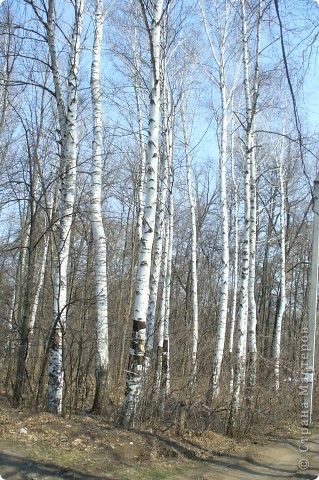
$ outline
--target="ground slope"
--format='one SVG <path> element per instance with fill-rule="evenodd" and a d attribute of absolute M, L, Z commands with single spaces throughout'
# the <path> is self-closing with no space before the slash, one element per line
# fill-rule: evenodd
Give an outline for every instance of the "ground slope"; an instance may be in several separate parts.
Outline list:
<path fill-rule="evenodd" d="M 0 474 L 4 480 L 58 480 L 62 479 L 83 480 L 136 480 L 161 479 L 182 480 L 186 479 L 201 480 L 217 480 L 282 479 L 315 479 L 319 474 L 319 435 L 313 433 L 309 438 L 309 451 L 304 453 L 299 452 L 300 441 L 296 436 L 292 439 L 280 439 L 269 436 L 255 442 L 247 441 L 238 442 L 210 432 L 197 436 L 188 433 L 183 439 L 168 433 L 156 433 L 149 431 L 127 431 L 107 424 L 101 420 L 88 416 L 75 416 L 65 419 L 44 413 L 37 414 L 0 407 Z"/>

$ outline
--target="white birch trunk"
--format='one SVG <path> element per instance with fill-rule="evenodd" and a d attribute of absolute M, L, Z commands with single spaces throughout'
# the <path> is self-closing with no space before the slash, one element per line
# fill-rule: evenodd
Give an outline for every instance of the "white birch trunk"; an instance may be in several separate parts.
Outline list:
<path fill-rule="evenodd" d="M 149 368 L 150 357 L 154 347 L 155 323 L 155 319 L 157 303 L 158 288 L 162 261 L 163 245 L 164 223 L 165 213 L 167 206 L 166 202 L 167 196 L 167 182 L 168 178 L 167 171 L 167 158 L 164 154 L 162 161 L 162 175 L 161 184 L 157 206 L 156 220 L 155 225 L 155 240 L 153 260 L 153 264 L 150 279 L 150 292 L 147 315 L 147 340 L 145 364 L 145 370 Z"/>
<path fill-rule="evenodd" d="M 173 183 L 172 174 L 173 137 L 172 124 L 173 115 L 169 89 L 164 80 L 163 95 L 165 99 L 165 106 L 163 114 L 164 119 L 163 124 L 164 153 L 166 160 L 166 191 L 167 195 L 165 208 L 168 213 L 164 219 L 164 244 L 162 260 L 162 293 L 157 338 L 157 350 L 155 372 L 155 377 L 153 389 L 157 403 L 159 400 L 159 409 L 162 414 L 165 408 L 165 402 L 169 389 L 169 325 L 170 303 L 170 285 L 171 273 L 172 251 L 173 219 L 173 206 L 172 187 Z"/>
<path fill-rule="evenodd" d="M 171 129 L 170 109 L 171 107 L 165 81 L 165 67 L 162 66 L 161 90 L 162 124 L 163 150 L 163 156 L 162 163 L 164 167 L 164 182 L 165 196 L 158 206 L 158 208 L 161 213 L 161 221 L 162 233 L 161 237 L 162 247 L 162 255 L 160 260 L 162 268 L 161 273 L 162 292 L 157 331 L 157 345 L 155 369 L 155 375 L 153 387 L 153 393 L 156 399 L 157 404 L 160 396 L 162 374 L 164 335 L 164 329 L 166 306 L 166 292 L 167 284 L 166 285 L 167 274 L 169 235 L 168 219 L 166 214 L 169 208 L 168 199 L 169 168 L 170 162 L 170 144 L 169 137 Z M 154 329 L 153 335 L 156 335 Z M 161 192 L 163 194 L 163 186 Z M 151 324 L 148 328 L 152 326 Z"/>
<path fill-rule="evenodd" d="M 157 349 L 156 356 L 155 377 L 153 389 L 153 393 L 155 394 L 156 404 L 160 398 L 161 386 L 162 379 L 163 357 L 164 335 L 164 327 L 166 311 L 166 302 L 167 280 L 168 251 L 169 245 L 169 228 L 167 218 L 164 226 L 166 231 L 164 232 L 165 238 L 163 251 L 162 266 L 161 278 L 162 286 L 162 295 L 160 307 L 158 326 L 157 337 Z"/>
<path fill-rule="evenodd" d="M 219 309 L 218 321 L 215 346 L 210 381 L 207 396 L 207 401 L 210 402 L 218 396 L 220 391 L 220 377 L 225 345 L 227 320 L 229 288 L 229 221 L 228 219 L 226 169 L 227 159 L 227 135 L 228 117 L 227 112 L 228 106 L 231 96 L 227 99 L 227 93 L 225 71 L 225 64 L 226 44 L 228 33 L 228 20 L 230 12 L 229 7 L 226 3 L 222 12 L 222 6 L 216 5 L 216 13 L 219 17 L 217 21 L 218 55 L 216 51 L 209 29 L 205 12 L 200 0 L 198 0 L 206 33 L 212 55 L 218 69 L 219 78 L 218 82 L 221 110 L 220 131 L 218 131 L 219 149 L 219 171 L 220 193 L 220 210 L 222 234 L 221 243 L 222 248 L 221 263 L 221 285 Z M 217 10 L 221 7 L 221 11 Z"/>
<path fill-rule="evenodd" d="M 197 378 L 197 366 L 198 344 L 198 296 L 197 287 L 198 283 L 197 278 L 197 237 L 196 218 L 195 203 L 192 186 L 191 177 L 190 155 L 189 150 L 189 142 L 184 109 L 183 98 L 181 101 L 181 116 L 183 128 L 183 133 L 185 149 L 186 173 L 187 187 L 190 211 L 191 229 L 191 290 L 192 312 L 192 332 L 191 355 L 191 370 L 190 385 L 191 397 L 195 389 Z"/>
<path fill-rule="evenodd" d="M 149 296 L 149 287 L 152 251 L 154 236 L 157 196 L 159 145 L 160 94 L 160 78 L 159 74 L 160 58 L 160 51 L 161 21 L 163 6 L 163 0 L 157 0 L 154 4 L 151 28 L 150 32 L 151 38 L 150 43 L 152 62 L 152 87 L 150 96 L 149 119 L 149 134 L 146 167 L 145 205 L 144 207 L 143 230 L 140 246 L 133 318 L 133 327 L 125 394 L 122 421 L 123 425 L 130 426 L 134 424 L 137 406 L 142 391 L 146 342 L 146 319 Z"/>
<path fill-rule="evenodd" d="M 153 261 L 150 279 L 150 293 L 147 316 L 147 339 L 145 363 L 146 372 L 150 364 L 150 357 L 154 347 L 155 323 L 155 319 L 157 304 L 157 299 L 159 282 L 163 255 L 163 240 L 165 228 L 165 214 L 167 210 L 168 162 L 168 157 L 169 153 L 166 147 L 161 159 L 161 178 L 157 206 L 155 228 L 155 241 L 153 257 Z M 161 101 L 162 135 L 165 140 L 169 127 L 169 103 L 166 89 L 164 84 L 164 80 L 161 80 Z M 162 71 L 161 77 L 166 73 Z"/>
<path fill-rule="evenodd" d="M 240 396 L 245 377 L 246 371 L 245 365 L 246 361 L 246 345 L 247 333 L 248 311 L 248 296 L 250 265 L 250 222 L 251 218 L 250 211 L 250 197 L 251 191 L 250 187 L 251 163 L 251 154 L 253 146 L 252 132 L 250 127 L 251 111 L 251 104 L 249 80 L 249 70 L 248 47 L 247 29 L 245 9 L 245 0 L 241 0 L 242 22 L 243 61 L 244 77 L 244 85 L 246 105 L 246 119 L 247 123 L 246 132 L 246 142 L 244 156 L 244 227 L 242 240 L 241 259 L 241 279 L 240 296 L 238 314 L 236 344 L 236 356 L 234 372 L 234 382 L 228 428 L 228 432 L 232 433 L 235 423 L 240 403 Z"/>
<path fill-rule="evenodd" d="M 230 364 L 230 384 L 229 389 L 231 393 L 233 389 L 234 374 L 232 354 L 233 352 L 234 338 L 236 319 L 237 300 L 238 278 L 238 267 L 239 245 L 238 216 L 238 183 L 235 172 L 234 158 L 233 139 L 234 135 L 233 120 L 234 115 L 232 115 L 232 122 L 231 145 L 231 171 L 234 196 L 234 243 L 233 266 L 233 294 L 229 327 L 229 340 L 228 349 Z"/>
<path fill-rule="evenodd" d="M 102 173 L 102 114 L 100 70 L 104 15 L 103 14 L 103 0 L 96 0 L 95 4 L 94 31 L 94 39 L 92 55 L 91 76 L 91 93 L 93 112 L 93 133 L 91 179 L 91 192 L 90 196 L 91 208 L 91 220 L 94 248 L 94 263 L 95 283 L 96 305 L 96 357 L 95 368 L 96 384 L 95 397 L 93 407 L 93 411 L 97 413 L 102 413 L 105 408 L 105 404 L 107 397 L 109 361 L 108 320 L 107 275 L 106 254 L 107 256 L 106 240 L 101 211 Z"/>
<path fill-rule="evenodd" d="M 138 187 L 137 198 L 137 213 L 136 228 L 138 241 L 140 241 L 142 237 L 143 227 L 144 203 L 144 190 L 145 176 L 146 154 L 146 147 L 143 135 L 143 118 L 141 104 L 141 98 L 142 90 L 140 87 L 141 58 L 137 51 L 138 47 L 136 46 L 137 34 L 137 28 L 135 28 L 131 46 L 132 50 L 133 80 L 135 98 L 137 118 L 138 135 L 139 157 Z M 136 5 L 132 5 L 134 9 L 134 14 L 137 18 L 139 14 L 137 3 Z"/>
<path fill-rule="evenodd" d="M 278 168 L 279 181 L 280 203 L 280 250 L 281 254 L 280 269 L 280 291 L 278 313 L 277 311 L 275 333 L 273 345 L 274 370 L 275 384 L 275 388 L 278 392 L 280 385 L 280 364 L 281 342 L 282 322 L 286 304 L 286 214 L 285 203 L 286 205 L 283 165 L 284 142 L 282 142 Z"/>
<path fill-rule="evenodd" d="M 221 124 L 221 136 L 220 141 L 219 164 L 220 192 L 221 227 L 222 229 L 222 257 L 221 286 L 219 312 L 218 325 L 217 330 L 215 347 L 209 391 L 209 401 L 213 400 L 219 395 L 220 389 L 220 379 L 221 369 L 224 352 L 226 333 L 229 287 L 229 228 L 227 198 L 226 175 L 227 149 L 227 125 L 228 121 L 227 116 L 226 88 L 224 74 L 224 67 L 221 58 L 220 71 L 220 89 L 222 113 Z"/>
<path fill-rule="evenodd" d="M 58 110 L 62 140 L 61 165 L 61 189 L 59 234 L 57 259 L 54 282 L 53 318 L 49 357 L 48 398 L 48 410 L 53 413 L 62 413 L 63 377 L 63 336 L 66 323 L 67 297 L 67 270 L 69 254 L 70 238 L 76 187 L 76 159 L 77 137 L 77 92 L 79 55 L 84 2 L 80 0 L 74 6 L 74 22 L 72 36 L 70 42 L 69 68 L 67 82 L 67 104 L 64 108 L 64 104 L 61 89 L 58 65 L 54 40 L 54 13 L 55 1 L 51 0 L 49 3 L 47 33 Z"/>
<path fill-rule="evenodd" d="M 247 400 L 251 402 L 254 388 L 256 381 L 257 357 L 257 341 L 256 336 L 257 320 L 255 294 L 256 247 L 257 227 L 257 202 L 256 179 L 256 169 L 255 150 L 252 149 L 250 156 L 250 237 L 250 261 L 249 270 L 248 305 L 248 321 L 249 325 L 248 338 L 249 364 L 247 381 L 248 393 Z M 252 93 L 249 90 L 249 79 L 246 83 L 246 96 L 251 96 L 250 107 L 247 111 L 248 126 L 247 137 L 251 136 L 251 144 L 253 148 L 254 140 L 254 134 L 253 127 L 256 110 L 259 86 L 259 65 L 261 32 L 261 21 L 263 10 L 262 0 L 259 0 L 259 6 L 257 22 L 257 32 L 253 86 Z M 249 75 L 248 44 L 248 40 L 244 42 L 244 51 L 245 66 L 245 77 Z"/>
<path fill-rule="evenodd" d="M 143 137 L 143 130 L 142 113 L 140 103 L 140 97 L 137 77 L 135 74 L 134 79 L 134 88 L 136 103 L 137 111 L 138 129 L 139 145 L 140 165 L 140 169 L 138 181 L 138 202 L 137 225 L 137 231 L 139 242 L 142 237 L 143 224 L 144 206 L 144 193 L 145 171 L 146 158 L 145 151 L 145 147 Z"/>
<path fill-rule="evenodd" d="M 231 407 L 229 430 L 231 432 L 235 423 L 235 417 L 238 411 L 240 402 L 240 396 L 245 376 L 246 350 L 247 327 L 248 305 L 248 292 L 249 270 L 249 240 L 250 230 L 249 226 L 250 216 L 250 171 L 246 163 L 245 167 L 244 182 L 244 197 L 245 221 L 242 241 L 241 258 L 241 281 L 238 311 L 236 342 L 236 355 L 234 373 L 234 380 Z"/>
<path fill-rule="evenodd" d="M 248 399 L 250 399 L 252 395 L 252 390 L 255 386 L 256 380 L 257 342 L 256 336 L 257 320 L 255 296 L 255 281 L 256 259 L 256 239 L 257 217 L 256 181 L 255 151 L 251 151 L 250 180 L 250 252 L 249 275 L 248 298 L 248 342 L 249 360 L 247 380 L 248 394 Z"/>
<path fill-rule="evenodd" d="M 170 168 L 170 180 L 169 203 L 168 222 L 167 255 L 167 265 L 165 281 L 165 287 L 163 292 L 165 305 L 164 320 L 162 364 L 161 386 L 160 395 L 159 411 L 164 414 L 167 399 L 170 389 L 170 348 L 169 333 L 170 311 L 170 299 L 171 281 L 172 263 L 173 241 L 173 228 L 174 214 L 173 191 L 173 168 L 172 164 L 173 158 L 172 145 L 173 147 L 172 138 L 172 130 L 169 137 L 170 139 L 170 158 L 169 162 Z"/>
<path fill-rule="evenodd" d="M 247 25 L 245 5 L 245 0 L 241 0 L 243 64 L 244 88 L 246 107 L 246 134 L 244 180 L 244 227 L 241 270 L 241 281 L 240 300 L 238 316 L 236 358 L 233 393 L 229 423 L 229 432 L 235 425 L 235 420 L 240 404 L 240 396 L 246 372 L 246 342 L 248 321 L 249 321 L 248 344 L 249 353 L 248 400 L 251 400 L 252 391 L 255 384 L 256 370 L 256 312 L 254 291 L 255 273 L 256 223 L 256 176 L 255 167 L 253 122 L 255 116 L 258 93 L 259 75 L 259 54 L 262 1 L 259 1 L 259 7 L 257 29 L 257 36 L 256 55 L 252 94 L 250 90 L 249 59 Z"/>

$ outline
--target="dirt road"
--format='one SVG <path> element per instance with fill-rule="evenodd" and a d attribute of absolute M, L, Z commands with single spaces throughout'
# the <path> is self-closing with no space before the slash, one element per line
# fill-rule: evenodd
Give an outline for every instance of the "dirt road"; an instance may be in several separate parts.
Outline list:
<path fill-rule="evenodd" d="M 240 455 L 229 455 L 214 459 L 183 474 L 170 477 L 173 480 L 184 480 L 188 479 L 197 480 L 236 480 L 271 479 L 275 480 L 280 479 L 319 479 L 319 435 L 309 437 L 308 452 L 302 453 L 299 450 L 300 442 L 294 439 L 289 440 L 272 440 L 268 444 L 263 446 L 257 445 L 248 449 L 244 456 Z M 305 443 L 300 449 L 305 450 Z"/>

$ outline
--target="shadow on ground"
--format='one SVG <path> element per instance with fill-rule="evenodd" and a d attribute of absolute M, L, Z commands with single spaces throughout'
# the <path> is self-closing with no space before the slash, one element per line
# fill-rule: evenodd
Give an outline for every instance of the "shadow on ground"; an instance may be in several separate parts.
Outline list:
<path fill-rule="evenodd" d="M 272 440 L 263 447 L 263 445 L 258 446 L 261 452 L 264 448 L 268 450 L 273 449 L 273 465 L 266 461 L 259 461 L 244 454 L 235 455 L 231 452 L 221 456 L 217 451 L 210 451 L 206 448 L 202 448 L 187 439 L 183 439 L 183 446 L 174 440 L 163 437 L 161 435 L 151 434 L 161 442 L 176 450 L 185 457 L 195 462 L 200 466 L 206 465 L 211 472 L 215 471 L 215 475 L 220 475 L 223 480 L 226 472 L 230 479 L 237 479 L 239 480 L 248 478 L 273 479 L 280 479 L 289 478 L 293 480 L 301 479 L 308 480 L 317 480 L 319 477 L 311 472 L 312 468 L 305 471 L 298 471 L 298 457 L 300 457 L 300 453 L 298 453 L 298 441 L 289 439 L 282 440 L 278 439 Z M 281 464 L 281 459 L 282 451 L 279 449 L 276 456 L 277 445 L 280 447 L 285 446 L 288 450 L 289 456 L 285 465 Z M 318 438 L 313 438 L 310 443 L 315 449 L 312 453 L 317 460 L 318 448 Z M 206 454 L 205 460 L 198 459 L 194 453 L 195 446 Z M 149 433 L 140 431 L 139 434 L 146 436 L 151 436 Z M 288 449 L 293 446 L 293 450 Z M 220 478 L 216 476 L 214 478 Z"/>
<path fill-rule="evenodd" d="M 74 469 L 70 469 L 62 468 L 50 463 L 45 463 L 33 461 L 27 458 L 20 457 L 13 455 L 0 453 L 0 477 L 3 469 L 6 472 L 3 480 L 19 479 L 24 480 L 58 480 L 62 479 L 77 480 L 116 480 L 115 478 L 107 476 L 96 476 L 88 475 Z"/>

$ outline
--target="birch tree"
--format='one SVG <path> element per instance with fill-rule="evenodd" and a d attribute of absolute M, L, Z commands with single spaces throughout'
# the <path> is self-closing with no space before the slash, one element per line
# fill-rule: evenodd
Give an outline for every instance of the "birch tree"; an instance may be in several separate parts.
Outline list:
<path fill-rule="evenodd" d="M 141 104 L 141 96 L 140 79 L 141 59 L 138 55 L 136 42 L 137 32 L 135 27 L 134 35 L 132 43 L 133 59 L 134 71 L 133 76 L 134 90 L 137 113 L 138 135 L 139 146 L 140 168 L 138 179 L 138 201 L 137 224 L 137 228 L 138 240 L 142 239 L 143 225 L 144 201 L 145 166 L 146 164 L 146 151 L 143 133 L 143 118 Z"/>
<path fill-rule="evenodd" d="M 187 188 L 190 212 L 191 234 L 191 291 L 192 313 L 192 332 L 191 355 L 190 397 L 192 396 L 196 387 L 197 376 L 198 336 L 199 332 L 198 321 L 198 299 L 197 286 L 198 282 L 197 277 L 197 233 L 195 203 L 191 177 L 190 150 L 187 126 L 187 120 L 185 110 L 185 94 L 180 93 L 181 101 L 181 117 L 185 150 L 186 172 L 186 176 Z"/>
<path fill-rule="evenodd" d="M 137 238 L 139 242 L 142 236 L 142 227 L 144 211 L 144 189 L 145 177 L 146 145 L 144 129 L 145 117 L 145 107 L 147 104 L 147 99 L 145 93 L 147 81 L 144 77 L 144 72 L 146 60 L 145 53 L 140 45 L 144 45 L 147 39 L 141 30 L 140 25 L 140 7 L 138 1 L 129 2 L 127 11 L 121 13 L 125 15 L 116 20 L 118 27 L 122 29 L 121 34 L 123 40 L 119 42 L 118 36 L 110 41 L 114 42 L 113 49 L 116 55 L 125 66 L 125 76 L 132 84 L 134 95 L 135 103 L 133 107 L 134 111 L 133 116 L 136 117 L 136 127 L 134 127 L 134 134 L 138 148 L 139 158 L 136 175 L 137 173 L 136 213 L 137 211 L 136 228 Z M 129 24 L 127 23 L 129 16 Z"/>
<path fill-rule="evenodd" d="M 159 149 L 160 96 L 160 52 L 161 22 L 163 11 L 163 0 L 155 0 L 151 15 L 151 26 L 148 20 L 145 3 L 141 0 L 141 8 L 149 38 L 151 57 L 151 86 L 149 112 L 149 132 L 146 165 L 145 203 L 144 207 L 143 230 L 140 244 L 134 308 L 132 336 L 127 373 L 126 388 L 123 409 L 122 423 L 126 426 L 132 426 L 136 417 L 138 403 L 142 390 L 146 340 L 146 320 L 149 292 L 149 286 L 151 266 L 151 257 L 154 237 L 157 195 Z"/>
<path fill-rule="evenodd" d="M 162 276 L 164 285 L 165 281 L 167 266 L 167 236 L 166 217 L 168 210 L 168 194 L 171 145 L 170 139 L 172 134 L 172 118 L 173 114 L 171 98 L 171 93 L 167 84 L 167 61 L 164 52 L 160 67 L 160 85 L 161 105 L 160 105 L 162 152 L 160 160 L 160 169 L 158 195 L 155 226 L 155 237 L 152 268 L 151 267 L 150 290 L 147 317 L 147 339 L 146 360 L 145 371 L 149 367 L 151 352 L 153 352 L 154 347 L 156 311 L 161 270 L 163 270 Z M 159 339 L 163 338 L 163 320 L 165 316 L 163 308 L 163 302 L 164 294 L 162 298 L 159 326 Z M 162 44 L 162 50 L 166 47 Z M 162 343 L 161 339 L 158 344 Z M 164 29 L 164 24 L 161 28 Z M 165 289 L 163 286 L 163 293 Z"/>
<path fill-rule="evenodd" d="M 170 313 L 172 270 L 174 222 L 174 206 L 173 185 L 174 181 L 173 168 L 173 145 L 172 126 L 168 131 L 168 135 L 166 139 L 167 143 L 167 147 L 169 171 L 169 187 L 168 210 L 168 215 L 166 221 L 167 224 L 166 229 L 165 254 L 165 266 L 164 271 L 165 275 L 163 285 L 163 294 L 162 301 L 161 316 L 163 319 L 163 339 L 162 358 L 161 365 L 162 369 L 161 374 L 161 380 L 159 404 L 159 410 L 162 416 L 165 410 L 166 402 L 170 389 Z"/>
<path fill-rule="evenodd" d="M 277 163 L 279 185 L 280 205 L 280 219 L 279 232 L 280 254 L 280 280 L 279 303 L 275 323 L 275 333 L 273 343 L 274 372 L 275 382 L 275 388 L 278 392 L 280 385 L 280 361 L 281 345 L 282 323 L 286 305 L 286 214 L 285 210 L 286 200 L 286 192 L 284 178 L 284 140 L 282 140 L 279 156 Z"/>
<path fill-rule="evenodd" d="M 167 209 L 168 170 L 167 155 L 161 155 L 161 175 L 158 199 L 155 226 L 155 239 L 154 246 L 153 263 L 151 271 L 150 284 L 150 292 L 147 315 L 147 336 L 146 361 L 145 370 L 147 371 L 150 364 L 150 358 L 152 354 L 154 346 L 155 326 L 156 309 L 160 275 L 162 265 L 165 216 Z"/>
<path fill-rule="evenodd" d="M 242 56 L 245 104 L 245 128 L 244 167 L 244 229 L 242 237 L 241 262 L 241 281 L 237 328 L 236 351 L 236 358 L 234 374 L 234 383 L 228 429 L 231 433 L 235 425 L 235 418 L 239 408 L 240 396 L 246 373 L 246 342 L 248 332 L 249 365 L 249 374 L 247 382 L 248 388 L 248 397 L 249 399 L 256 380 L 256 326 L 255 287 L 255 261 L 256 239 L 256 177 L 254 143 L 254 122 L 257 104 L 259 81 L 259 59 L 262 7 L 262 0 L 258 4 L 255 61 L 252 82 L 250 76 L 250 68 L 246 10 L 246 4 L 245 0 L 240 0 L 242 35 Z M 249 322 L 249 332 L 247 331 Z"/>
<path fill-rule="evenodd" d="M 164 415 L 166 401 L 170 387 L 170 364 L 169 331 L 170 309 L 170 301 L 172 266 L 173 228 L 173 129 L 173 125 L 175 114 L 171 95 L 171 91 L 167 82 L 167 77 L 162 82 L 163 110 L 162 128 L 163 152 L 163 157 L 165 158 L 166 172 L 166 192 L 165 215 L 163 221 L 163 238 L 162 267 L 161 280 L 162 278 L 162 292 L 158 325 L 157 340 L 156 362 L 155 367 L 155 379 L 153 389 L 155 396 L 156 405 L 158 405 L 160 414 Z"/>
<path fill-rule="evenodd" d="M 219 150 L 219 171 L 220 205 L 221 227 L 222 232 L 221 245 L 222 250 L 221 257 L 221 284 L 218 323 L 210 381 L 207 396 L 207 400 L 210 402 L 219 395 L 220 387 L 220 376 L 225 344 L 227 320 L 229 289 L 229 224 L 227 198 L 227 181 L 226 183 L 227 163 L 228 123 L 229 123 L 228 110 L 236 80 L 236 72 L 233 79 L 233 86 L 228 87 L 229 80 L 228 64 L 230 59 L 227 59 L 226 52 L 228 47 L 232 15 L 232 4 L 228 1 L 214 1 L 210 2 L 214 12 L 213 17 L 217 22 L 213 28 L 217 31 L 212 34 L 206 12 L 201 0 L 198 0 L 205 32 L 213 61 L 216 66 L 218 73 L 217 78 L 211 78 L 219 90 L 220 114 L 218 121 L 219 124 L 217 130 Z"/>
<path fill-rule="evenodd" d="M 233 262 L 233 281 L 232 285 L 233 291 L 233 295 L 231 305 L 231 310 L 229 322 L 229 335 L 228 350 L 230 365 L 230 390 L 232 393 L 233 387 L 234 373 L 232 356 L 234 344 L 234 336 L 236 323 L 237 303 L 238 275 L 239 239 L 238 216 L 239 203 L 238 194 L 238 180 L 236 175 L 234 157 L 234 110 L 232 113 L 230 146 L 231 164 L 231 173 L 234 199 L 233 216 L 234 243 Z M 232 111 L 233 109 L 233 101 L 232 103 Z"/>
<path fill-rule="evenodd" d="M 243 29 L 243 55 L 244 77 L 246 105 L 246 116 L 247 128 L 246 126 L 247 143 L 250 147 L 251 151 L 246 153 L 248 157 L 247 164 L 250 169 L 250 216 L 249 225 L 250 229 L 249 272 L 248 299 L 248 340 L 249 362 L 247 383 L 248 391 L 248 401 L 251 402 L 254 387 L 256 382 L 257 356 L 257 341 L 256 336 L 257 320 L 255 294 L 256 249 L 257 225 L 257 200 L 256 171 L 256 148 L 254 144 L 254 124 L 256 115 L 259 90 L 259 73 L 260 53 L 261 31 L 261 24 L 263 12 L 263 1 L 259 0 L 257 7 L 255 61 L 253 68 L 253 77 L 251 82 L 249 78 L 249 65 L 248 38 L 245 32 L 246 28 L 246 15 L 244 5 L 242 3 Z M 250 83 L 252 85 L 250 91 Z"/>
<path fill-rule="evenodd" d="M 66 325 L 67 293 L 67 270 L 69 254 L 71 227 L 72 223 L 76 189 L 76 160 L 77 138 L 78 74 L 81 35 L 82 29 L 84 1 L 79 0 L 74 3 L 74 18 L 70 37 L 67 84 L 66 90 L 67 94 L 66 103 L 64 102 L 57 53 L 57 48 L 55 36 L 57 22 L 55 8 L 55 0 L 49 0 L 47 12 L 47 21 L 43 22 L 45 27 L 49 49 L 51 65 L 55 91 L 61 136 L 61 188 L 59 222 L 59 235 L 57 249 L 57 257 L 54 280 L 54 294 L 52 328 L 51 334 L 49 359 L 48 396 L 48 410 L 53 413 L 62 413 L 63 382 L 63 336 Z M 40 14 L 35 8 L 35 13 Z"/>
<path fill-rule="evenodd" d="M 105 13 L 103 11 L 103 0 L 95 0 L 94 29 L 94 40 L 92 54 L 91 77 L 91 93 L 93 109 L 93 135 L 92 154 L 91 185 L 91 218 L 94 246 L 94 260 L 96 303 L 96 365 L 95 369 L 96 383 L 95 397 L 93 407 L 93 411 L 99 413 L 103 412 L 107 398 L 109 360 L 108 317 L 107 283 L 106 248 L 106 241 L 101 211 L 102 166 L 102 116 L 100 71 L 101 53 L 103 34 L 103 25 Z"/>

